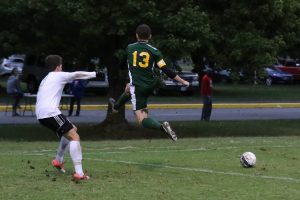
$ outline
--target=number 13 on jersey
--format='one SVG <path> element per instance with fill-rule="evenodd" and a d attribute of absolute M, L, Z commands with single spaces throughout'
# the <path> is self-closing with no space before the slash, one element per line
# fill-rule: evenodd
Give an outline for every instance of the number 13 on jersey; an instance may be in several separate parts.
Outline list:
<path fill-rule="evenodd" d="M 135 51 L 132 53 L 133 57 L 133 66 L 138 66 L 143 68 L 147 68 L 149 65 L 150 55 L 149 53 L 144 51 L 139 53 L 136 51 Z M 138 56 L 141 58 L 141 62 L 137 62 L 138 58 Z"/>

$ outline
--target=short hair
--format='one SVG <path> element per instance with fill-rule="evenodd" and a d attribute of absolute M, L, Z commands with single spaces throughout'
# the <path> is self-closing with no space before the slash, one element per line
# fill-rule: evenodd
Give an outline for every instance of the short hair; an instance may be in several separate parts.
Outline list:
<path fill-rule="evenodd" d="M 136 29 L 136 33 L 140 39 L 142 39 L 146 40 L 150 39 L 151 33 L 151 28 L 146 24 L 143 24 L 139 25 Z"/>
<path fill-rule="evenodd" d="M 56 68 L 58 66 L 62 64 L 62 57 L 58 55 L 48 55 L 45 59 L 45 63 L 46 69 L 47 67 L 50 71 L 54 71 Z"/>
<path fill-rule="evenodd" d="M 11 74 L 17 74 L 18 73 L 18 69 L 17 68 L 13 68 L 13 71 L 12 69 Z"/>

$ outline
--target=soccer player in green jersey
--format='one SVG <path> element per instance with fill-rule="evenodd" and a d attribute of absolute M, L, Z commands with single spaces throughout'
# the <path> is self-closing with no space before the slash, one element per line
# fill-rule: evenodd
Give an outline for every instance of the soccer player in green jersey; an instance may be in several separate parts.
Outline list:
<path fill-rule="evenodd" d="M 113 98 L 108 99 L 110 104 L 111 104 L 113 112 L 117 112 L 120 105 L 125 104 L 127 100 L 131 99 L 132 104 L 135 117 L 139 124 L 146 128 L 155 129 L 160 129 L 168 134 L 168 135 L 173 141 L 177 141 L 177 137 L 175 133 L 171 128 L 169 123 L 167 122 L 160 123 L 160 122 L 152 118 L 148 117 L 147 102 L 148 97 L 152 94 L 159 80 L 156 77 L 154 73 L 154 67 L 157 67 L 165 73 L 169 77 L 175 80 L 188 87 L 190 83 L 178 76 L 178 75 L 168 68 L 164 60 L 160 51 L 147 43 L 151 38 L 151 30 L 149 26 L 145 24 L 137 26 L 136 33 L 137 43 L 129 44 L 127 48 L 127 57 L 128 71 L 130 82 L 126 87 L 124 92 L 116 102 Z"/>

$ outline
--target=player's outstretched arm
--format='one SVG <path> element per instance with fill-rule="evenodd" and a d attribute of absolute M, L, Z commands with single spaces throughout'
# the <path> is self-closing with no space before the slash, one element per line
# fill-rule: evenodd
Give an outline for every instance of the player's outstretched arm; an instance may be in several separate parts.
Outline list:
<path fill-rule="evenodd" d="M 179 82 L 188 87 L 190 84 L 189 82 L 181 78 L 181 77 L 177 75 L 174 77 L 174 81 L 175 80 Z"/>
<path fill-rule="evenodd" d="M 79 71 L 75 71 L 77 72 L 73 72 L 71 73 L 74 79 L 86 79 L 95 78 L 97 74 L 95 73 L 97 72 L 91 72 Z"/>
<path fill-rule="evenodd" d="M 160 69 L 168 76 L 168 77 L 173 79 L 179 82 L 188 87 L 190 84 L 189 82 L 183 79 L 173 71 L 171 70 L 167 67 L 164 67 Z"/>

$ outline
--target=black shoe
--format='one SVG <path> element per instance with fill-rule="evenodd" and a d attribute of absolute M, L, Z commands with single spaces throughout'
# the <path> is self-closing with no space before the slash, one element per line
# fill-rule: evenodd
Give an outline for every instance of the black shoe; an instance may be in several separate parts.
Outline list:
<path fill-rule="evenodd" d="M 115 99 L 111 98 L 109 98 L 109 104 L 111 105 L 112 113 L 117 113 L 118 111 L 119 110 L 115 109 Z"/>
<path fill-rule="evenodd" d="M 77 113 L 76 113 L 75 117 L 76 115 L 77 117 L 81 114 Z"/>

